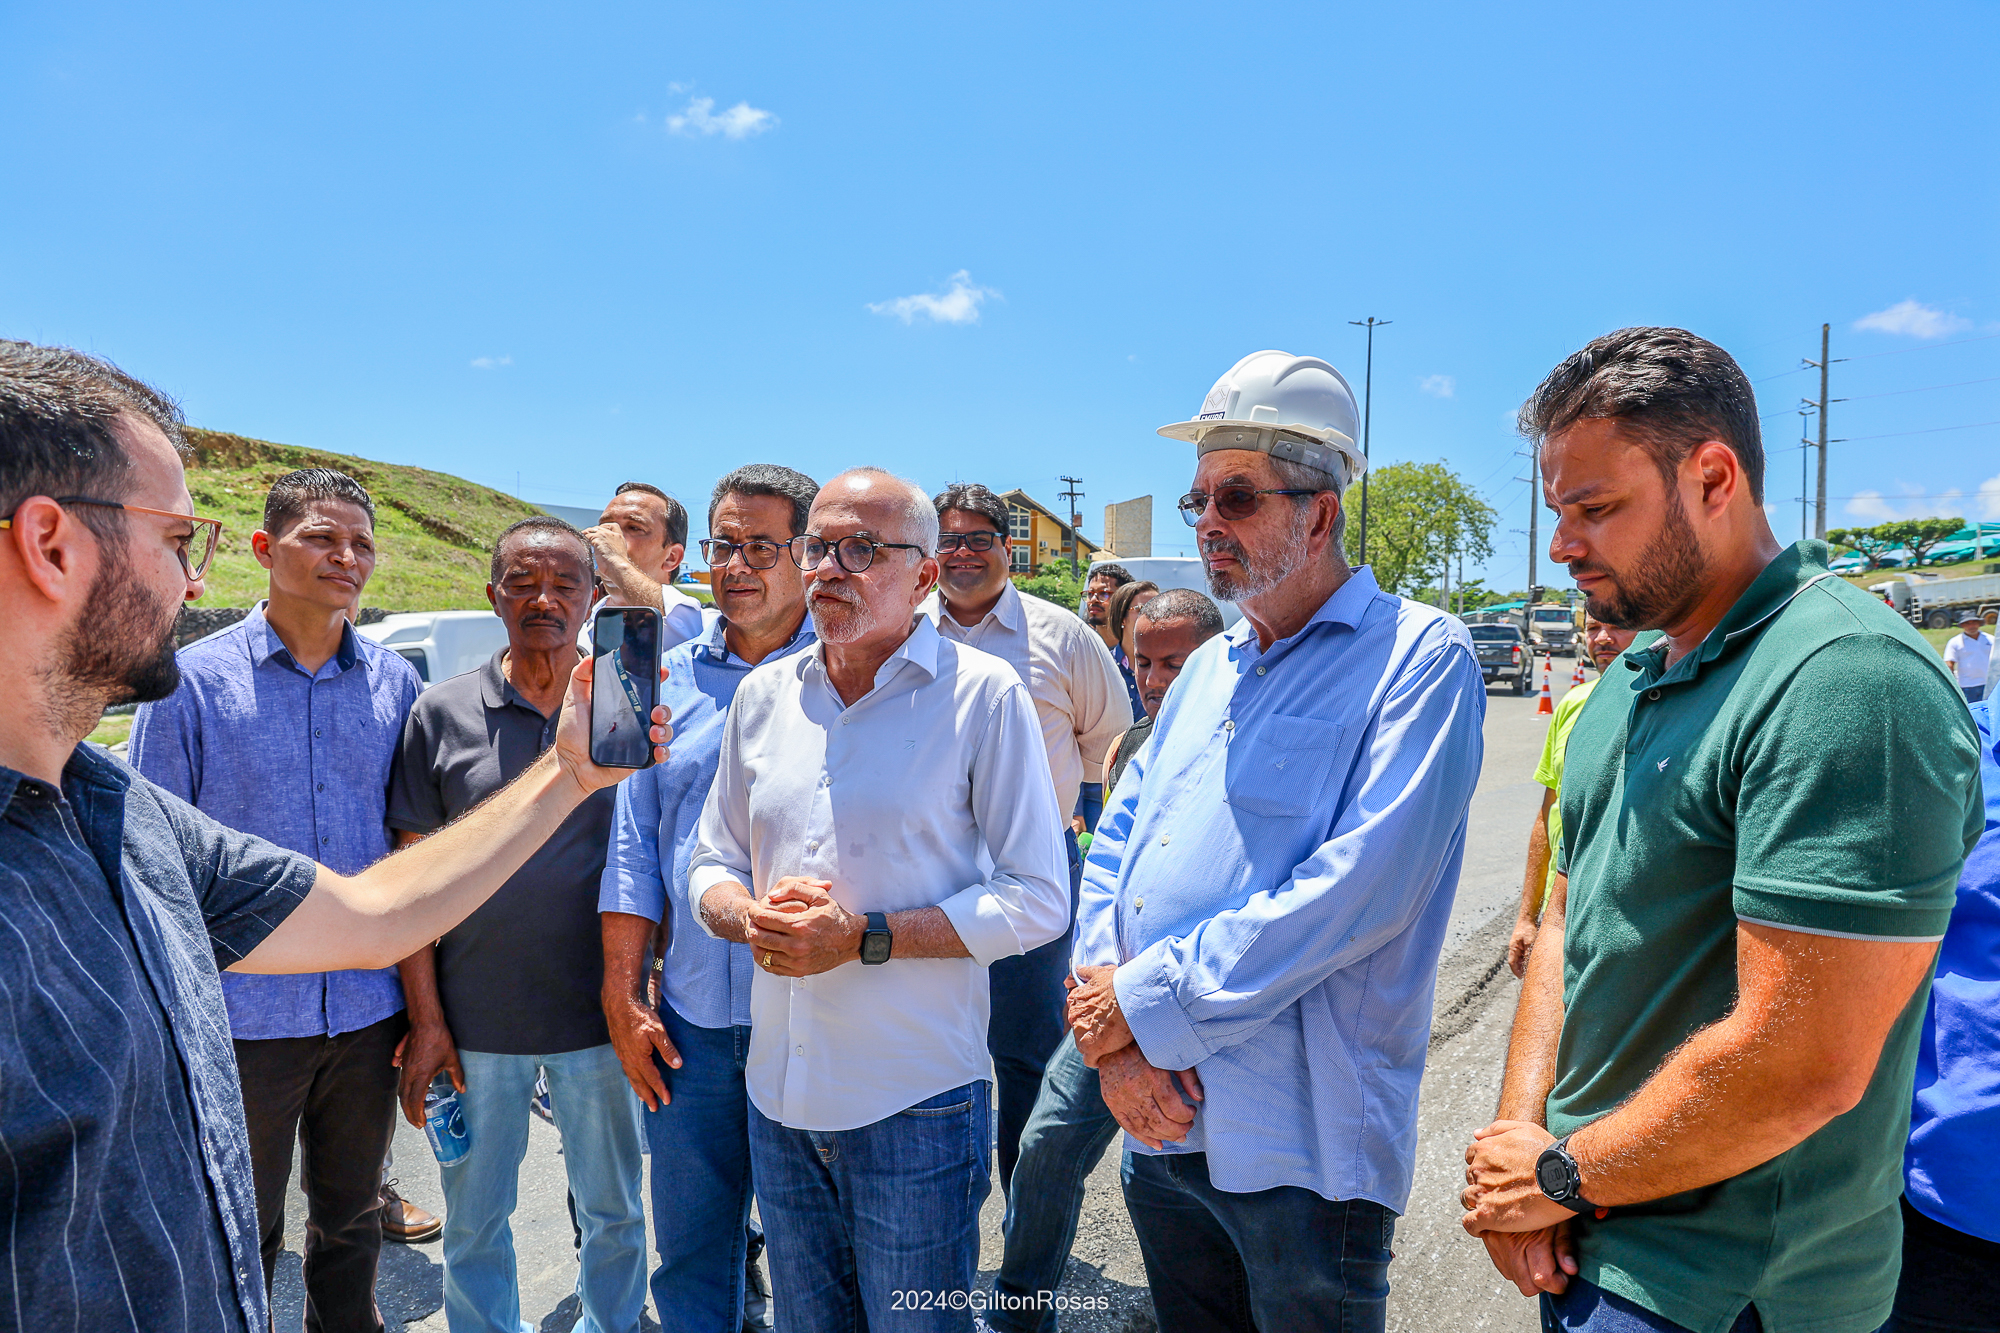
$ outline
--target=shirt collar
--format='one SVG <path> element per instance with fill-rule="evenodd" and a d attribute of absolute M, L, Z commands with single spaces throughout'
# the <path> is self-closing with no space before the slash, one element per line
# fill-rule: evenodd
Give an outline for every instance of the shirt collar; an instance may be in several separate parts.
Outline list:
<path fill-rule="evenodd" d="M 273 658 L 282 655 L 282 664 L 298 669 L 296 660 L 265 616 L 268 599 L 257 601 L 244 621 L 253 666 L 261 667 Z M 342 673 L 360 663 L 365 664 L 352 623 L 343 621 L 341 642 L 334 659 Z"/>
<path fill-rule="evenodd" d="M 1678 679 L 1693 679 L 1703 667 L 1753 639 L 1804 590 L 1815 583 L 1834 577 L 1828 569 L 1830 549 L 1825 542 L 1804 538 L 1786 548 L 1768 564 L 1695 650 L 1669 669 L 1664 665 L 1669 646 L 1663 632 L 1642 643 L 1636 641 L 1623 657 L 1629 667 L 1658 679 L 1671 672 Z"/>
<path fill-rule="evenodd" d="M 131 787 L 132 773 L 108 755 L 101 752 L 87 742 L 80 742 L 64 765 L 61 786 L 74 805 L 79 788 L 95 788 L 114 796 L 121 796 Z M 31 780 L 21 772 L 0 765 L 0 811 L 4 811 L 12 802 L 21 784 Z"/>
<path fill-rule="evenodd" d="M 481 689 L 485 706 L 491 710 L 511 706 L 521 707 L 540 716 L 540 712 L 525 700 L 508 681 L 501 665 L 508 649 L 504 647 L 495 652 L 481 671 Z"/>
<path fill-rule="evenodd" d="M 974 629 L 988 620 L 996 621 L 1009 632 L 1020 633 L 1025 623 L 1025 612 L 1021 594 L 1010 577 L 1003 585 L 999 599 L 988 613 L 972 626 L 959 625 L 962 630 Z M 950 612 L 943 599 L 941 588 L 934 591 L 920 608 L 920 612 L 942 624 Z"/>
<path fill-rule="evenodd" d="M 1321 605 L 1298 631 L 1285 639 L 1274 642 L 1272 648 L 1297 640 L 1321 623 L 1342 625 L 1350 629 L 1358 628 L 1369 607 L 1380 592 L 1371 567 L 1363 566 L 1353 570 L 1347 580 Z M 1232 646 L 1239 649 L 1256 641 L 1256 629 L 1246 616 L 1224 634 Z"/>
<path fill-rule="evenodd" d="M 726 662 L 729 654 L 726 638 L 727 618 L 717 613 L 696 648 L 699 653 L 718 664 Z M 815 640 L 815 631 L 811 617 L 809 613 L 802 618 L 800 625 L 791 638 L 775 652 L 767 657 L 766 661 L 788 656 Z"/>
<path fill-rule="evenodd" d="M 929 616 L 919 613 L 914 616 L 912 631 L 876 672 L 876 688 L 888 681 L 891 665 L 899 661 L 908 661 L 932 678 L 936 678 L 940 636 L 934 621 Z M 815 638 L 811 649 L 804 655 L 801 666 L 814 666 L 824 675 L 826 671 L 824 656 L 825 644 Z"/>

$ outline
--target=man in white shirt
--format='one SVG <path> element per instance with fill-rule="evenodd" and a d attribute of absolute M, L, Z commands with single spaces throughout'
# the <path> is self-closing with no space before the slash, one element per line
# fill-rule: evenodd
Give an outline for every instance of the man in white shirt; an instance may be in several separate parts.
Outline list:
<path fill-rule="evenodd" d="M 664 491 L 646 482 L 628 481 L 620 485 L 602 513 L 599 524 L 583 531 L 595 551 L 597 575 L 607 595 L 591 608 L 591 618 L 603 606 L 657 606 L 663 613 L 661 652 L 702 635 L 704 628 L 703 603 L 675 588 L 685 553 L 689 522 L 685 507 Z M 589 618 L 580 641 L 588 649 Z"/>
<path fill-rule="evenodd" d="M 1978 612 L 1968 611 L 1960 618 L 1960 631 L 1947 642 L 1944 652 L 1945 660 L 1965 695 L 1968 704 L 1981 702 L 1987 682 L 1993 645 L 1993 637 L 1982 634 L 1983 618 Z"/>
<path fill-rule="evenodd" d="M 1011 582 L 1007 504 L 982 484 L 955 484 L 933 498 L 941 531 L 938 544 L 940 584 L 923 608 L 946 637 L 1002 658 L 1015 669 L 1032 697 L 1045 742 L 1059 810 L 1074 810 L 1083 776 L 1101 774 L 1106 754 L 1133 721 L 1127 692 L 1112 655 L 1089 625 L 1062 606 L 1022 595 Z M 992 1016 L 987 1039 L 996 1069 L 999 1180 L 1004 1193 L 1009 1187 L 1023 1129 L 1039 1092 L 1043 1071 L 1065 1032 L 1062 1015 L 1071 941 L 1068 931 L 1059 939 L 1018 957 L 999 960 L 989 969 Z M 1081 879 L 1081 857 L 1073 832 L 1067 832 L 1072 910 Z"/>
<path fill-rule="evenodd" d="M 846 472 L 822 489 L 791 555 L 805 573 L 818 644 L 749 674 L 734 699 L 688 880 L 705 931 L 750 945 L 756 965 L 746 1077 L 751 1101 L 751 1150 L 777 1305 L 789 1329 L 849 1333 L 857 1327 L 964 1330 L 977 1271 L 979 1210 L 989 1190 L 988 965 L 1057 939 L 1069 923 L 1060 815 L 1032 697 L 1010 665 L 945 638 L 918 609 L 937 578 L 937 515 L 922 491 L 878 469 Z"/>

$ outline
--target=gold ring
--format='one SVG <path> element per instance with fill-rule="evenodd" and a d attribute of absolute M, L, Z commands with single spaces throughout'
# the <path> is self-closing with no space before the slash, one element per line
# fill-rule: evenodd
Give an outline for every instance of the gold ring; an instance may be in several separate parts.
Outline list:
<path fill-rule="evenodd" d="M 762 965 L 768 968 L 771 963 L 772 955 L 771 951 L 767 951 L 764 957 Z"/>

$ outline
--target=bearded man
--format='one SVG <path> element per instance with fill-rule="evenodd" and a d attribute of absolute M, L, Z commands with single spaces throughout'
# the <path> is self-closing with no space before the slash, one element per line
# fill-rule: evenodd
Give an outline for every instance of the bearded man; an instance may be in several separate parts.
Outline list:
<path fill-rule="evenodd" d="M 1468 808 L 1483 753 L 1484 685 L 1466 629 L 1437 609 L 1388 595 L 1343 556 L 1344 490 L 1362 470 L 1351 391 L 1326 361 L 1267 351 L 1243 359 L 1212 388 L 1198 417 L 1159 432 L 1196 445 L 1195 487 L 1179 506 L 1198 538 L 1213 595 L 1238 604 L 1244 621 L 1193 650 L 1100 821 L 1086 868 L 1074 958 L 1073 1035 L 1051 1062 L 1032 1125 L 1072 1117 L 1061 1104 L 1086 1094 L 1090 1064 L 1104 1102 L 1128 1133 L 1124 1188 L 1162 1330 L 1384 1327 L 1394 1218 L 1406 1204 L 1414 1165 L 1417 1090 L 1425 1060 L 1438 956 L 1462 861 Z"/>
<path fill-rule="evenodd" d="M 1605 625 L 1657 632 L 1624 656 L 1624 680 L 1606 679 L 1578 718 L 1566 749 L 1558 875 L 1527 963 L 1497 1118 L 1466 1151 L 1465 1229 L 1482 1238 L 1500 1271 L 1541 1303 L 1544 1329 L 1812 1329 L 1822 1333 L 1870 1333 L 1890 1317 L 1902 1249 L 1901 1172 L 1926 995 L 1964 860 L 1983 830 L 1978 737 L 1957 688 L 1923 638 L 1882 603 L 1828 572 L 1825 543 L 1777 544 L 1763 506 L 1764 455 L 1751 385 L 1725 350 L 1679 328 L 1629 328 L 1600 337 L 1555 368 L 1522 410 L 1522 429 L 1540 450 L 1545 501 L 1559 518 L 1549 545 Z"/>

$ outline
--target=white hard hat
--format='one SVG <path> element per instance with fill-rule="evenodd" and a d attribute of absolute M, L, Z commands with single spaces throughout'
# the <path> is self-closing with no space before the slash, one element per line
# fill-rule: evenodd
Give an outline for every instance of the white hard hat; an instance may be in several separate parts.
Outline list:
<path fill-rule="evenodd" d="M 1214 384 L 1195 418 L 1158 428 L 1159 436 L 1196 443 L 1198 456 L 1222 448 L 1250 449 L 1315 468 L 1350 485 L 1366 469 L 1366 461 L 1355 442 L 1358 415 L 1352 390 L 1340 372 L 1326 361 L 1268 349 L 1245 356 Z"/>

